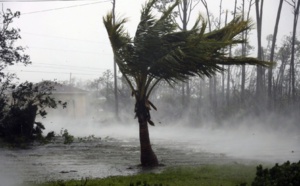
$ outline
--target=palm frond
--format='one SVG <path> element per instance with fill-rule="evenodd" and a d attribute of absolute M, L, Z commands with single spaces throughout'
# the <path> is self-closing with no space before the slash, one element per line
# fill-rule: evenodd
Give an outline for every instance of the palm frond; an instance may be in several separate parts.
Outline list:
<path fill-rule="evenodd" d="M 103 22 L 105 26 L 109 36 L 110 42 L 114 51 L 119 49 L 129 42 L 130 42 L 130 39 L 127 33 L 125 32 L 124 25 L 127 21 L 127 19 L 126 18 L 119 20 L 117 20 L 114 24 L 113 21 L 113 17 L 111 12 L 104 17 L 103 18 Z"/>
<path fill-rule="evenodd" d="M 118 21 L 113 26 L 111 14 L 108 14 L 103 20 L 109 36 L 121 72 L 126 75 L 128 80 L 132 77 L 135 82 L 136 88 L 144 95 L 152 91 L 154 86 L 156 86 L 160 80 L 164 80 L 170 84 L 180 81 L 185 81 L 191 76 L 210 77 L 216 73 L 224 70 L 221 65 L 242 65 L 247 64 L 254 65 L 269 66 L 273 64 L 255 59 L 257 58 L 233 57 L 228 57 L 224 49 L 231 45 L 247 42 L 238 36 L 240 33 L 251 28 L 251 21 L 243 21 L 240 17 L 234 18 L 227 26 L 205 34 L 207 24 L 200 15 L 191 30 L 185 31 L 177 31 L 174 23 L 168 19 L 173 10 L 178 4 L 178 0 L 157 18 L 152 13 L 152 8 L 157 0 L 150 0 L 142 8 L 140 24 L 139 22 L 134 38 L 132 40 L 126 33 L 123 26 L 127 19 L 122 19 Z"/>

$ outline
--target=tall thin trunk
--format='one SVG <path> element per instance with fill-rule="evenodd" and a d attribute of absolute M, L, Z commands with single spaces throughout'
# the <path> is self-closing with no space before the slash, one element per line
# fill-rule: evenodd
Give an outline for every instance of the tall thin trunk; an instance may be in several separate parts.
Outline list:
<path fill-rule="evenodd" d="M 286 66 L 288 63 L 288 56 L 284 53 L 284 47 L 280 57 L 282 62 L 280 67 L 279 70 L 276 82 L 276 85 L 277 93 L 275 94 L 276 98 L 281 97 L 282 97 L 283 92 L 282 92 L 284 81 L 284 74 L 286 67 Z"/>
<path fill-rule="evenodd" d="M 241 88 L 241 99 L 242 103 L 244 102 L 245 98 L 245 93 L 246 75 L 246 65 L 242 65 L 242 71 Z M 243 0 L 242 13 L 242 19 L 245 20 L 245 19 L 248 20 L 250 19 L 250 13 L 253 5 L 252 0 L 249 1 L 248 10 L 246 17 L 245 16 L 245 0 Z M 245 57 L 247 56 L 247 43 L 243 43 L 242 46 L 242 56 Z M 248 39 L 249 30 L 247 30 L 242 33 L 242 38 L 246 40 Z"/>
<path fill-rule="evenodd" d="M 182 3 L 183 3 L 182 8 L 182 15 L 183 13 L 182 22 L 182 27 L 183 31 L 186 31 L 187 30 L 188 18 L 188 4 L 187 0 L 183 0 Z M 186 83 L 186 95 L 185 106 L 189 107 L 190 97 L 190 80 L 188 79 Z"/>
<path fill-rule="evenodd" d="M 214 96 L 215 92 L 214 91 L 214 87 L 216 83 L 215 78 L 215 76 L 214 76 L 210 78 L 209 79 L 209 96 L 210 106 L 213 107 L 214 112 L 215 110 L 215 99 L 216 97 Z M 209 32 L 213 31 L 212 30 L 211 22 L 209 12 L 208 6 L 206 0 L 201 0 L 201 1 L 204 6 L 206 10 L 208 24 Z"/>
<path fill-rule="evenodd" d="M 153 150 L 152 149 L 149 134 L 148 124 L 147 122 L 150 116 L 150 114 L 148 108 L 147 109 L 145 102 L 145 98 L 141 100 L 136 102 L 135 109 L 139 124 L 139 128 L 140 148 L 140 157 L 141 165 L 144 167 L 151 167 L 158 166 L 158 160 Z"/>
<path fill-rule="evenodd" d="M 245 101 L 244 100 L 245 85 L 245 81 L 246 77 L 245 79 L 246 74 L 245 69 L 245 65 L 242 65 L 241 68 L 242 68 L 241 85 L 241 102 Z M 242 19 L 244 22 L 245 18 L 245 0 L 243 0 L 242 3 Z M 246 55 L 246 43 L 243 43 L 242 46 L 242 56 L 245 57 Z M 244 39 L 246 38 L 245 35 L 245 30 L 242 34 L 242 38 Z M 243 105 L 242 103 L 241 105 Z"/>
<path fill-rule="evenodd" d="M 261 42 L 262 26 L 263 8 L 263 6 L 264 0 L 257 0 L 255 1 L 256 9 L 256 13 L 257 27 L 257 31 L 258 49 L 258 55 L 257 53 L 258 59 L 262 59 L 262 46 Z M 262 99 L 263 85 L 263 70 L 261 66 L 257 66 L 257 77 L 256 94 L 258 103 L 261 103 Z"/>
<path fill-rule="evenodd" d="M 230 66 L 228 66 L 227 81 L 227 85 L 226 98 L 227 106 L 229 106 L 230 89 L 230 79 L 231 71 Z M 235 20 L 236 15 L 237 5 L 237 0 L 235 0 L 235 4 L 234 9 L 233 17 Z M 230 44 L 229 49 L 229 57 L 232 57 L 232 47 Z"/>
<path fill-rule="evenodd" d="M 270 61 L 273 62 L 274 60 L 274 55 L 276 43 L 278 30 L 279 20 L 280 22 L 281 13 L 283 2 L 283 0 L 280 0 L 278 9 L 277 14 L 276 22 L 275 24 L 273 36 L 271 50 L 270 57 Z M 274 69 L 270 68 L 268 70 L 268 103 L 269 109 L 272 108 L 273 97 L 272 93 L 272 84 L 273 70 Z M 274 95 L 276 93 L 274 92 L 273 92 Z"/>
<path fill-rule="evenodd" d="M 202 80 L 200 77 L 199 84 L 199 94 L 197 106 L 197 112 L 196 112 L 199 117 L 200 113 L 200 105 L 202 105 L 203 90 L 203 87 L 205 87 L 205 79 L 203 78 Z M 203 83 L 204 85 L 202 85 Z"/>
<path fill-rule="evenodd" d="M 114 70 L 114 89 L 115 105 L 115 115 L 117 119 L 119 116 L 118 94 L 118 87 L 117 72 L 117 68 L 116 57 L 114 54 L 114 66 L 113 64 Z M 115 14 L 116 0 L 113 0 L 112 2 L 113 6 L 112 11 L 113 21 L 113 25 L 115 25 Z"/>
<path fill-rule="evenodd" d="M 185 84 L 183 81 L 181 86 L 182 98 L 181 97 L 182 104 L 182 113 L 184 111 L 185 103 L 186 103 L 185 96 Z"/>
<path fill-rule="evenodd" d="M 224 71 L 222 71 L 222 84 L 221 99 L 221 104 L 224 105 L 225 99 L 225 78 Z M 227 21 L 228 11 L 226 11 L 225 16 L 225 25 L 227 25 Z M 219 22 L 221 23 L 221 12 L 220 10 L 220 15 Z M 222 9 L 222 0 L 220 4 L 220 9 Z M 224 65 L 222 65 L 223 70 L 224 69 Z M 221 24 L 220 25 L 221 28 Z"/>
<path fill-rule="evenodd" d="M 206 0 L 201 0 L 201 1 L 204 6 L 206 10 L 208 25 L 209 30 L 211 33 L 211 27 L 212 29 L 211 25 L 211 21 L 209 17 L 210 17 L 209 14 L 208 6 Z"/>
<path fill-rule="evenodd" d="M 21 129 L 21 136 L 27 138 L 25 139 L 31 138 L 33 137 L 33 133 L 34 125 L 37 113 L 38 107 L 35 105 L 30 104 L 25 110 L 26 110 L 27 114 L 27 118 L 23 118 L 27 120 L 27 122 L 25 122 L 21 125 L 23 126 L 24 127 L 19 128 Z M 24 126 L 23 125 L 27 125 L 28 126 Z"/>
<path fill-rule="evenodd" d="M 300 0 L 298 0 L 297 3 L 296 8 L 295 6 L 293 29 L 292 43 L 291 56 L 291 88 L 292 102 L 296 101 L 295 98 L 296 98 L 295 81 L 295 63 L 294 65 L 295 57 L 295 47 L 296 35 L 297 27 L 299 12 L 300 4 Z"/>

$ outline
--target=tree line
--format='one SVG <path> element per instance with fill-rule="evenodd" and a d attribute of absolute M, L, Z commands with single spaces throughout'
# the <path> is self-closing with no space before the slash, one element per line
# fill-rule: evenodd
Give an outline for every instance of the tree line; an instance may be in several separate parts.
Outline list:
<path fill-rule="evenodd" d="M 225 65 L 255 65 L 263 67 L 269 66 L 273 64 L 256 58 L 244 56 L 228 56 L 225 49 L 230 46 L 245 43 L 246 39 L 236 37 L 250 28 L 250 24 L 249 20 L 245 20 L 240 16 L 235 17 L 226 25 L 217 29 L 207 31 L 207 22 L 199 15 L 191 28 L 187 29 L 184 24 L 181 28 L 174 20 L 178 14 L 187 23 L 189 19 L 186 13 L 181 14 L 173 10 L 177 7 L 181 7 L 187 11 L 187 1 L 181 1 L 177 0 L 166 8 L 159 9 L 160 16 L 154 16 L 153 10 L 159 0 L 151 0 L 146 2 L 142 8 L 140 20 L 134 38 L 129 35 L 123 27 L 127 20 L 126 18 L 116 20 L 114 16 L 114 10 L 103 17 L 103 22 L 109 38 L 114 55 L 114 61 L 118 66 L 124 81 L 128 87 L 134 100 L 134 113 L 139 125 L 140 153 L 140 159 L 142 167 L 158 166 L 159 162 L 151 146 L 148 125 L 154 126 L 155 123 L 151 115 L 151 110 L 157 110 L 157 108 L 153 103 L 153 99 L 158 98 L 154 93 L 161 83 L 166 83 L 171 87 L 181 82 L 189 84 L 190 78 L 197 77 L 203 78 L 208 77 L 214 79 L 213 83 L 216 88 L 216 74 L 223 71 Z M 183 101 L 183 109 L 185 109 L 185 105 Z"/>
<path fill-rule="evenodd" d="M 278 1 L 278 7 L 276 19 L 273 33 L 262 39 L 264 8 L 264 0 L 252 0 L 234 1 L 232 11 L 224 10 L 222 7 L 223 2 L 220 0 L 219 9 L 219 14 L 216 16 L 211 13 L 208 4 L 205 0 L 182 0 L 169 18 L 169 22 L 174 22 L 177 26 L 179 30 L 186 31 L 188 27 L 192 12 L 201 6 L 206 9 L 207 25 L 206 31 L 211 31 L 218 30 L 227 25 L 230 19 L 240 16 L 242 20 L 249 20 L 251 12 L 254 12 L 256 16 L 256 31 L 253 27 L 242 32 L 238 36 L 240 39 L 249 41 L 249 36 L 253 31 L 257 32 L 257 46 L 253 46 L 248 42 L 243 42 L 241 45 L 229 46 L 223 49 L 227 56 L 240 56 L 247 57 L 256 50 L 258 59 L 265 61 L 275 62 L 272 68 L 267 68 L 260 66 L 222 66 L 225 70 L 220 73 L 208 78 L 190 77 L 180 84 L 161 83 L 152 96 L 153 102 L 163 103 L 162 108 L 168 104 L 177 105 L 174 112 L 177 117 L 190 112 L 189 117 L 198 117 L 204 115 L 213 118 L 220 118 L 233 116 L 237 114 L 263 116 L 267 113 L 293 114 L 298 112 L 300 107 L 299 92 L 299 42 L 296 36 L 300 1 L 296 1 L 282 0 Z M 294 16 L 292 33 L 281 38 L 277 38 L 283 3 L 285 3 L 290 6 Z M 114 80 L 110 79 L 107 84 L 114 82 L 119 81 L 119 86 L 109 86 L 110 92 L 113 92 L 115 96 L 123 94 L 121 90 L 126 86 L 121 77 Z M 174 1 L 170 0 L 158 0 L 154 5 L 156 11 L 163 12 Z M 266 40 L 267 46 L 262 46 L 262 40 Z M 113 98 L 109 99 L 113 102 Z M 116 103 L 115 107 L 119 107 Z"/>
<path fill-rule="evenodd" d="M 19 147 L 30 143 L 37 140 L 48 140 L 43 135 L 44 126 L 40 121 L 36 121 L 36 117 L 39 116 L 44 119 L 47 115 L 46 108 L 55 108 L 59 105 L 66 106 L 66 103 L 56 100 L 51 96 L 55 83 L 47 81 L 36 84 L 29 82 L 15 83 L 18 79 L 16 74 L 4 73 L 3 70 L 8 66 L 18 64 L 28 65 L 31 63 L 30 58 L 24 51 L 26 50 L 21 46 L 16 46 L 16 41 L 21 39 L 20 30 L 11 26 L 14 20 L 20 17 L 20 12 L 14 12 L 9 9 L 0 11 L 0 19 L 1 23 L 0 30 L 0 144 L 2 147 L 2 142 L 6 144 L 7 143 Z M 51 138 L 51 134 L 47 136 Z"/>

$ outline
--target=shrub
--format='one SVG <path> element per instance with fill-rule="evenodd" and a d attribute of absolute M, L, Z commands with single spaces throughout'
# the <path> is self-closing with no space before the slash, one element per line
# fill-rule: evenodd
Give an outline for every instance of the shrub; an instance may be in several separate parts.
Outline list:
<path fill-rule="evenodd" d="M 62 128 L 61 133 L 61 134 L 64 139 L 64 144 L 69 144 L 73 143 L 74 139 L 74 136 L 69 134 L 68 130 L 67 129 L 63 130 Z"/>
<path fill-rule="evenodd" d="M 130 183 L 130 185 L 128 186 L 167 186 L 169 185 L 165 185 L 161 183 L 157 184 L 148 184 L 147 181 L 142 181 L 144 182 L 140 181 L 135 182 L 137 183 Z"/>
<path fill-rule="evenodd" d="M 275 164 L 275 166 L 270 169 L 266 168 L 264 169 L 262 165 L 257 166 L 256 176 L 252 184 L 252 186 L 299 186 L 300 184 L 300 161 L 297 163 L 290 163 L 288 160 L 287 162 L 281 165 Z"/>
<path fill-rule="evenodd" d="M 42 123 L 36 121 L 36 116 L 39 115 L 43 118 L 47 115 L 46 108 L 56 108 L 59 103 L 65 108 L 66 104 L 59 101 L 58 102 L 53 98 L 51 97 L 52 91 L 54 88 L 54 82 L 43 82 L 39 84 L 34 84 L 29 82 L 25 82 L 17 86 L 13 85 L 6 89 L 6 92 L 2 92 L 0 95 L 0 137 L 6 142 L 14 144 L 27 143 L 42 138 L 42 133 L 45 128 Z"/>

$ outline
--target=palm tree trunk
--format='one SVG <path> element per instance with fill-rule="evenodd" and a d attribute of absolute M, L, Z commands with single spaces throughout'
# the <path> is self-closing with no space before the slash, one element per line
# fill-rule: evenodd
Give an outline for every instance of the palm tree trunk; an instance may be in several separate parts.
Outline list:
<path fill-rule="evenodd" d="M 151 167 L 158 166 L 158 160 L 151 146 L 149 134 L 148 125 L 147 121 L 151 118 L 150 117 L 149 111 L 145 104 L 145 101 L 137 101 L 136 104 L 136 112 L 139 124 L 139 128 L 140 148 L 140 157 L 141 165 L 144 167 Z"/>

